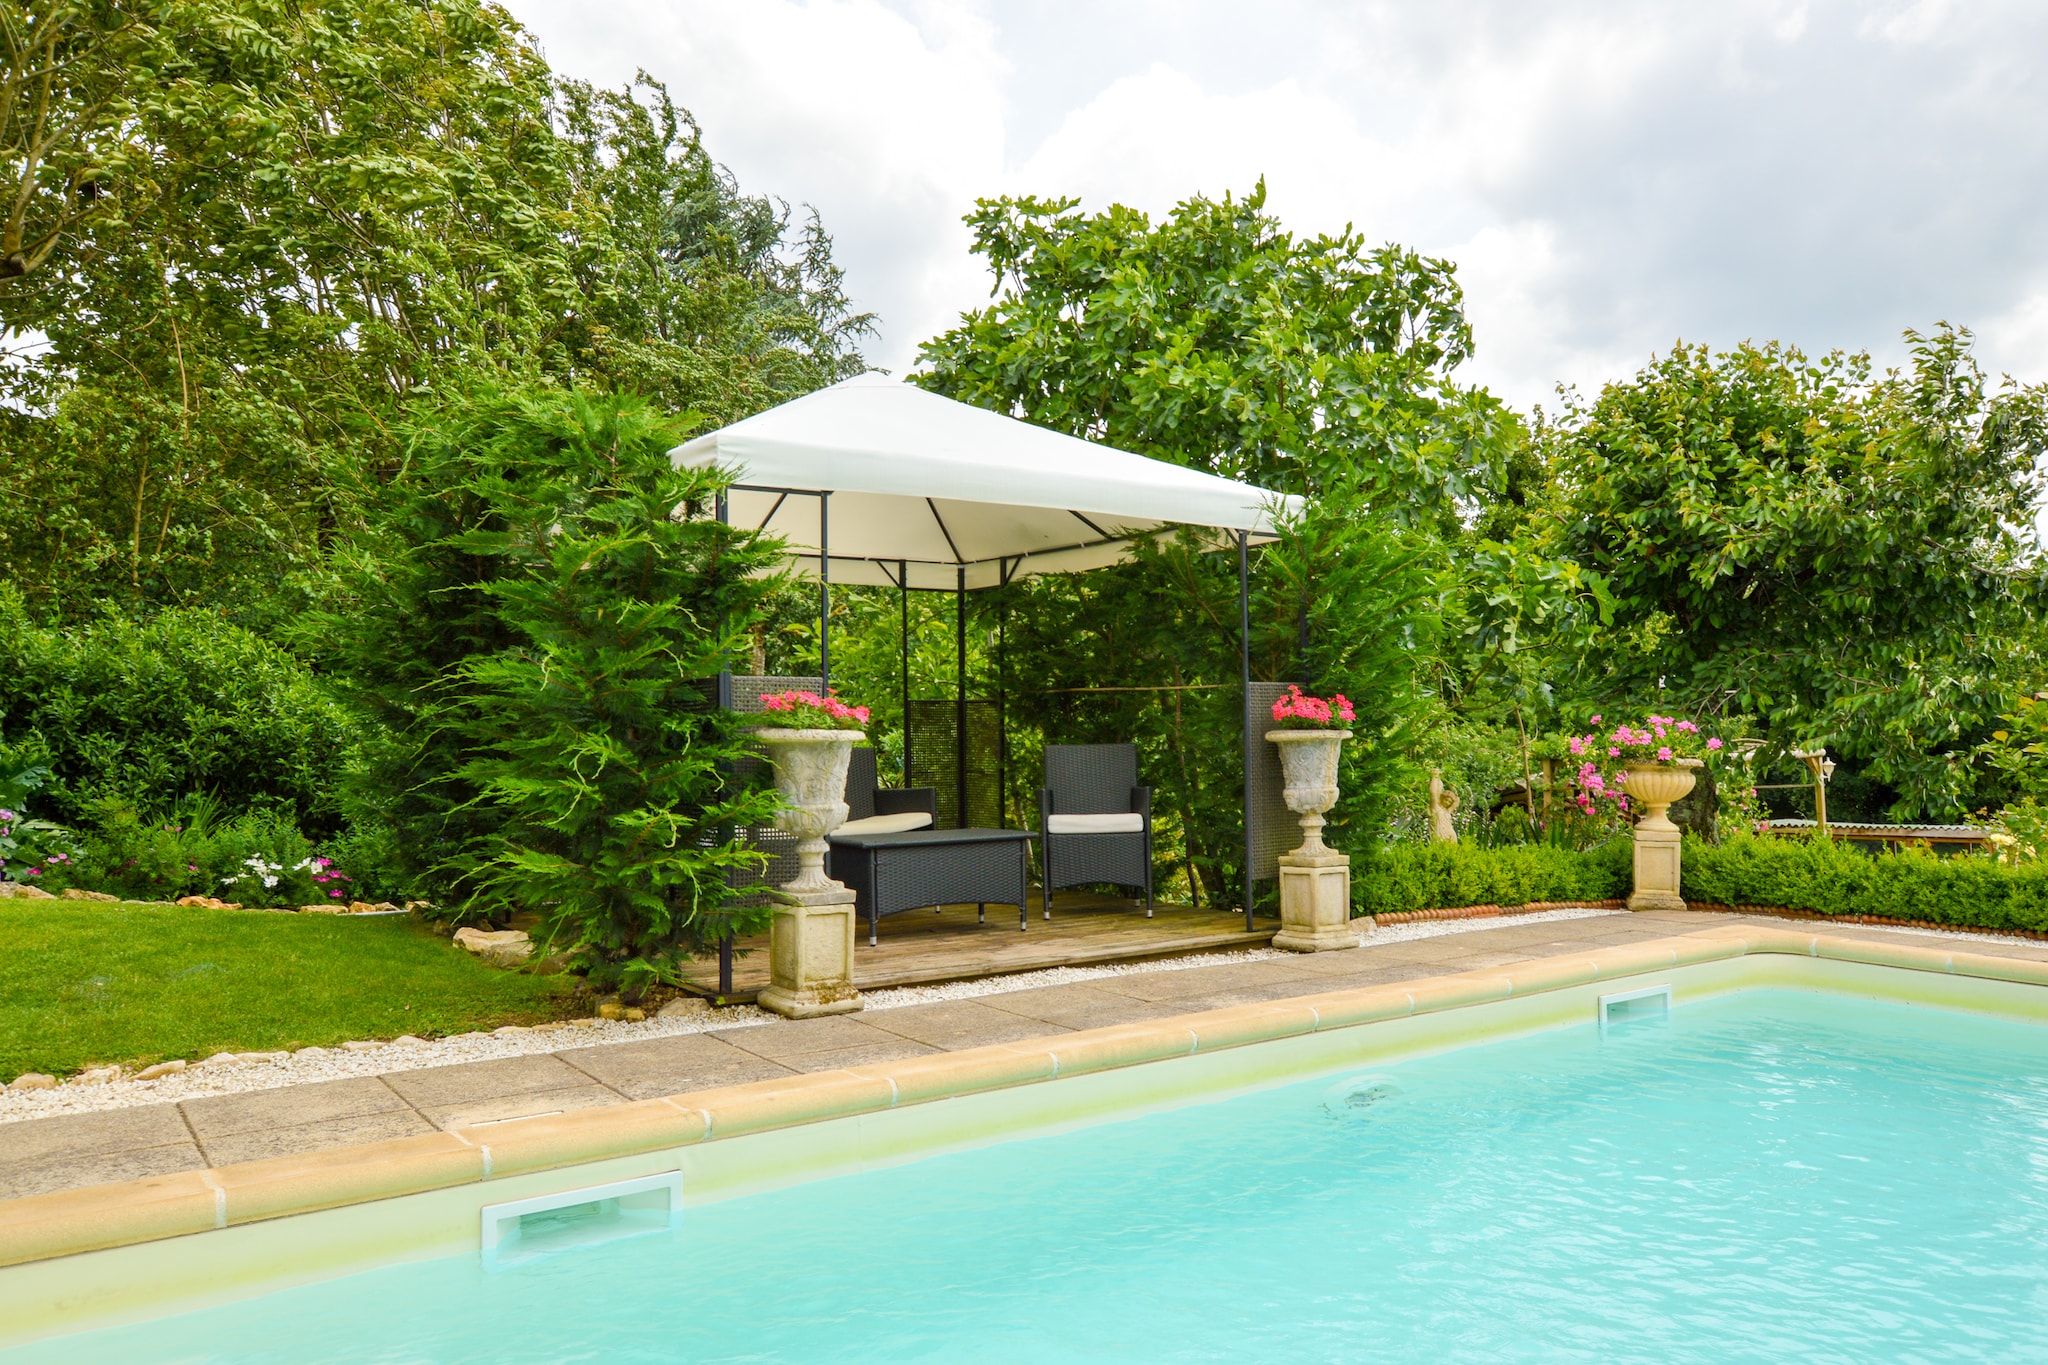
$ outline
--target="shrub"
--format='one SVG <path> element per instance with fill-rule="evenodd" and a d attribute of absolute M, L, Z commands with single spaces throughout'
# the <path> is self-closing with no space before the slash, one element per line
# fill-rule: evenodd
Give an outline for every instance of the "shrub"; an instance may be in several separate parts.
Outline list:
<path fill-rule="evenodd" d="M 204 611 L 172 610 L 143 623 L 114 616 L 71 630 L 39 627 L 28 618 L 18 596 L 0 591 L 0 735 L 45 746 L 50 777 L 40 796 L 43 815 L 65 824 L 82 824 L 95 801 L 121 797 L 152 809 L 190 792 L 210 793 L 230 808 L 281 807 L 303 828 L 325 833 L 340 825 L 339 788 L 359 731 L 349 714 L 304 664 L 279 648 Z"/>
<path fill-rule="evenodd" d="M 2048 865 L 2033 863 L 2012 866 L 1984 856 L 1940 857 L 1919 849 L 1871 856 L 1829 839 L 1733 836 L 1717 846 L 1688 837 L 1682 853 L 1682 894 L 1689 900 L 1726 904 L 1753 904 L 1837 916 L 1873 916 L 1988 929 L 2048 932 Z"/>
<path fill-rule="evenodd" d="M 359 694 L 389 729 L 366 774 L 415 869 L 467 916 L 529 907 L 545 914 L 544 932 L 596 986 L 635 995 L 675 971 L 683 954 L 767 921 L 767 909 L 739 910 L 729 873 L 759 870 L 759 858 L 733 840 L 733 827 L 766 822 L 776 799 L 729 783 L 723 774 L 745 753 L 730 718 L 710 707 L 703 683 L 737 652 L 759 611 L 775 549 L 756 535 L 706 516 L 722 476 L 673 467 L 667 454 L 684 430 L 637 400 L 540 390 L 504 394 L 481 386 L 419 413 L 408 437 L 408 467 L 386 490 L 377 533 L 359 547 L 348 574 L 358 602 L 331 632 Z"/>
<path fill-rule="evenodd" d="M 1535 901 L 1606 900 L 1624 897 L 1629 889 L 1631 853 L 1627 840 L 1614 840 L 1584 852 L 1541 843 L 1483 848 L 1464 843 L 1389 844 L 1378 848 L 1353 878 L 1353 913 L 1359 915 L 1394 913 L 1482 904 L 1519 905 Z"/>

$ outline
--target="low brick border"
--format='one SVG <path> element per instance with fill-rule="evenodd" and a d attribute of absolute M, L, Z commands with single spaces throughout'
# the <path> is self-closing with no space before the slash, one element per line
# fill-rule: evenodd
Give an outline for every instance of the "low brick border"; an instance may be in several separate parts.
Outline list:
<path fill-rule="evenodd" d="M 641 1101 L 0 1202 L 1 1267 L 728 1138 L 947 1098 L 1441 1011 L 1761 953 L 1817 957 L 2048 987 L 2048 962 L 1949 951 L 1944 948 L 1833 937 L 1784 929 L 1723 924 L 1691 934 L 1422 980 L 1226 1008 L 1157 1020 Z"/>
<path fill-rule="evenodd" d="M 1512 906 L 1504 906 L 1490 903 L 1466 906 L 1438 908 L 1404 912 L 1393 912 L 1368 916 L 1376 925 L 1391 926 L 1411 923 L 1511 916 L 1567 909 L 1620 910 L 1626 908 L 1625 900 L 1576 900 L 1560 902 L 1533 902 Z"/>

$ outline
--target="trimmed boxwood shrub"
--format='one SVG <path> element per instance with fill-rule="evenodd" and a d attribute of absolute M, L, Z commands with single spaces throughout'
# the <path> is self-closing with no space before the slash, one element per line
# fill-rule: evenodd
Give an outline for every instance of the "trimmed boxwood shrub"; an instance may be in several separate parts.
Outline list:
<path fill-rule="evenodd" d="M 1372 915 L 1486 904 L 1509 906 L 1545 901 L 1616 899 L 1628 895 L 1631 863 L 1630 845 L 1624 840 L 1615 840 L 1584 852 L 1535 843 L 1484 848 L 1462 843 L 1397 844 L 1384 846 L 1360 862 L 1353 875 L 1353 915 Z"/>
<path fill-rule="evenodd" d="M 1834 841 L 1736 836 L 1717 846 L 1688 837 L 1682 852 L 1682 894 L 1689 901 L 1736 905 L 1759 905 L 1834 916 L 1870 916 L 1986 929 L 2048 932 L 2048 864 L 2006 865 L 1984 856 L 1943 857 L 1915 850 L 1871 856 Z"/>

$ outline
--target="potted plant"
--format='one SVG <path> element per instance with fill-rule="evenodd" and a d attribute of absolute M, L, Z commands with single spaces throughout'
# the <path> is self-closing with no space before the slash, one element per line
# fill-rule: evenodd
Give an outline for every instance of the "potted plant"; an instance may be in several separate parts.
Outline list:
<path fill-rule="evenodd" d="M 800 862 L 798 876 L 785 889 L 798 892 L 825 890 L 836 886 L 824 874 L 825 837 L 847 819 L 848 808 L 843 799 L 852 746 L 866 738 L 862 728 L 871 715 L 868 707 L 847 705 L 836 698 L 797 689 L 764 697 L 762 704 L 772 723 L 753 732 L 768 748 L 783 809 L 776 816 L 778 827 L 800 839 L 797 846 Z"/>
<path fill-rule="evenodd" d="M 1693 789 L 1697 770 L 1724 748 L 1722 739 L 1705 735 L 1695 722 L 1652 714 L 1640 724 L 1622 723 L 1602 734 L 1603 716 L 1592 716 L 1593 731 L 1569 739 L 1570 754 L 1579 761 L 1577 805 L 1590 816 L 1603 801 L 1625 815 L 1634 806 L 1639 810 L 1634 832 L 1634 889 L 1627 902 L 1632 910 L 1686 908 L 1680 894 L 1680 832 L 1667 816 L 1668 807 Z"/>
<path fill-rule="evenodd" d="M 1356 717 L 1353 705 L 1341 693 L 1327 699 L 1313 697 L 1294 686 L 1270 708 L 1275 727 L 1264 736 L 1279 748 L 1283 771 L 1285 802 L 1300 818 L 1305 838 L 1299 852 L 1322 849 L 1321 831 L 1325 823 L 1322 813 L 1334 805 L 1338 795 L 1338 770 L 1341 744 L 1353 734 L 1346 726 Z"/>
<path fill-rule="evenodd" d="M 1349 858 L 1322 843 L 1323 814 L 1337 801 L 1340 746 L 1353 733 L 1346 726 L 1355 716 L 1353 705 L 1341 693 L 1326 700 L 1305 694 L 1296 686 L 1271 706 L 1274 728 L 1265 737 L 1278 748 L 1282 763 L 1285 803 L 1299 818 L 1305 836 L 1302 845 L 1279 859 L 1282 928 L 1272 940 L 1275 947 L 1304 952 L 1356 947 L 1359 935 L 1350 926 Z"/>

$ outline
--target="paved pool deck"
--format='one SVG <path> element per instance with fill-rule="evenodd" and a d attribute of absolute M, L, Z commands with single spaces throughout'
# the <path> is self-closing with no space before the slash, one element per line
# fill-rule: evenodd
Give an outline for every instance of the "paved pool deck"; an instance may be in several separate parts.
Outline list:
<path fill-rule="evenodd" d="M 1079 1030 L 1489 968 L 1593 948 L 1636 943 L 1730 923 L 1797 928 L 1803 921 L 1686 911 L 1528 922 L 1505 918 L 1492 927 L 1330 953 L 1123 976 L 810 1020 L 774 1022 L 642 1041 L 589 1045 L 510 1059 L 460 1064 L 0 1125 L 0 1222 L 7 1218 L 6 1200 L 282 1156 L 310 1154 L 442 1130 L 689 1093 L 760 1080 L 1033 1039 Z M 2048 944 L 2016 939 L 1958 943 L 1973 953 L 2048 962 Z M 1929 946 L 1939 941 L 1922 934 L 1829 922 L 1829 935 Z"/>

